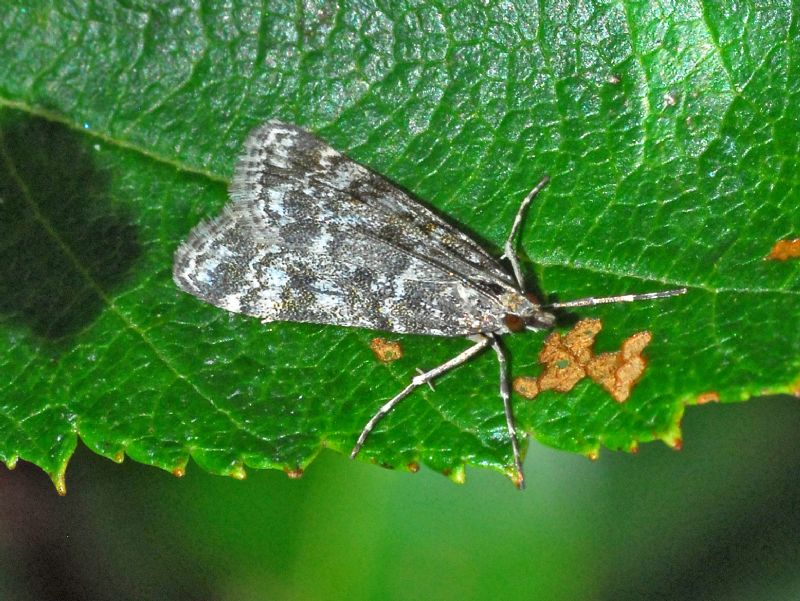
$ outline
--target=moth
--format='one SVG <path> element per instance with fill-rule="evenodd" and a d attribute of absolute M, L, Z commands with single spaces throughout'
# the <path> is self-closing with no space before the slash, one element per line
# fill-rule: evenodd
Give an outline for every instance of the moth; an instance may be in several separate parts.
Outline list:
<path fill-rule="evenodd" d="M 500 391 L 519 487 L 524 487 L 522 460 L 512 407 L 507 362 L 499 337 L 512 332 L 551 329 L 557 320 L 552 310 L 610 303 L 664 298 L 686 293 L 686 288 L 652 293 L 581 299 L 568 302 L 542 304 L 527 290 L 514 244 L 525 209 L 548 182 L 545 176 L 522 200 L 503 250 L 511 271 L 490 255 L 480 244 L 383 177 L 352 161 L 307 131 L 293 125 L 270 120 L 251 132 L 239 157 L 229 192 L 230 200 L 218 217 L 196 226 L 174 254 L 173 278 L 178 287 L 206 302 L 226 310 L 260 318 L 263 322 L 290 321 L 366 328 L 388 332 L 469 338 L 473 345 L 445 363 L 413 377 L 404 389 L 382 405 L 364 426 L 350 455 L 355 457 L 377 424 L 416 388 L 461 365 L 491 346 L 500 365 Z"/>

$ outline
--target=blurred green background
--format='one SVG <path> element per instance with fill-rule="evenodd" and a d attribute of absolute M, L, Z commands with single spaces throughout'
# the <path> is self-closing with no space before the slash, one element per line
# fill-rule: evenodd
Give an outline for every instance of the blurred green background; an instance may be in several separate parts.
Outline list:
<path fill-rule="evenodd" d="M 383 470 L 325 451 L 299 481 L 274 471 L 255 472 L 245 482 L 208 475 L 191 463 L 183 480 L 128 460 L 120 466 L 80 448 L 68 471 L 69 495 L 58 498 L 45 474 L 25 463 L 0 475 L 0 598 L 19 600 L 61 599 L 292 600 L 375 599 L 522 599 L 602 601 L 703 599 L 733 601 L 800 599 L 800 413 L 797 398 L 786 396 L 758 399 L 745 405 L 713 405 L 689 409 L 684 421 L 685 447 L 678 453 L 660 444 L 645 445 L 637 455 L 604 452 L 596 462 L 533 444 L 526 462 L 530 487 L 519 493 L 502 475 L 471 468 L 462 487 L 425 468 L 415 475 Z"/>

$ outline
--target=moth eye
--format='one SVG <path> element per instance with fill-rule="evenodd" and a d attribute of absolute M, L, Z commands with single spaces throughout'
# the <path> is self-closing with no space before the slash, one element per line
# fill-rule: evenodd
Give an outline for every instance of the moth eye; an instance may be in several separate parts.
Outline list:
<path fill-rule="evenodd" d="M 512 314 L 506 314 L 504 318 L 504 322 L 509 331 L 514 332 L 520 332 L 525 330 L 525 322 L 520 316 Z"/>

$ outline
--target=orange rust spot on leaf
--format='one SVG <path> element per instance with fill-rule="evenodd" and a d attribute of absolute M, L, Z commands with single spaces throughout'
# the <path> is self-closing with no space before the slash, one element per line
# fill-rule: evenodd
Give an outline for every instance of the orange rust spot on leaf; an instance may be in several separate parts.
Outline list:
<path fill-rule="evenodd" d="M 403 355 L 403 349 L 399 342 L 387 340 L 379 337 L 373 339 L 370 343 L 370 347 L 378 360 L 385 363 L 389 363 L 400 359 Z"/>
<path fill-rule="evenodd" d="M 539 362 L 544 366 L 544 370 L 538 378 L 538 384 L 539 390 L 555 390 L 561 392 L 566 392 L 570 390 L 582 379 L 586 376 L 586 364 L 592 356 L 592 346 L 596 335 L 602 327 L 601 321 L 594 319 L 587 319 L 579 322 L 572 329 L 563 335 L 557 332 L 552 333 L 545 342 L 543 349 L 539 352 Z"/>
<path fill-rule="evenodd" d="M 304 474 L 304 470 L 300 467 L 293 469 L 284 469 L 284 471 L 290 479 L 300 479 Z"/>
<path fill-rule="evenodd" d="M 623 402 L 627 400 L 633 387 L 641 377 L 647 365 L 646 360 L 640 355 L 652 339 L 650 332 L 645 331 L 634 334 L 624 341 L 620 351 L 612 353 L 605 353 L 592 358 L 587 366 L 587 372 L 594 381 L 604 387 L 616 401 Z"/>
<path fill-rule="evenodd" d="M 597 319 L 580 320 L 566 335 L 554 332 L 547 338 L 538 358 L 544 369 L 538 377 L 517 377 L 513 383 L 514 391 L 528 399 L 534 398 L 542 390 L 570 391 L 581 379 L 588 376 L 607 390 L 616 401 L 623 402 L 629 397 L 631 390 L 643 373 L 646 366 L 642 353 L 651 340 L 651 334 L 646 331 L 636 333 L 622 343 L 620 352 L 593 355 L 593 346 L 596 335 L 602 328 L 602 322 Z"/>
<path fill-rule="evenodd" d="M 407 468 L 411 473 L 415 473 L 419 472 L 420 468 L 419 462 L 413 461 L 408 464 L 407 463 Z"/>
<path fill-rule="evenodd" d="M 696 404 L 700 405 L 712 402 L 719 402 L 720 399 L 719 394 L 715 391 L 709 391 L 701 393 L 697 396 L 696 400 Z"/>
<path fill-rule="evenodd" d="M 780 240 L 776 242 L 766 258 L 768 260 L 784 261 L 788 259 L 796 258 L 800 258 L 800 238 L 789 240 Z"/>
<path fill-rule="evenodd" d="M 173 468 L 171 473 L 176 477 L 180 478 L 184 477 L 186 472 L 185 468 L 186 467 L 181 465 Z"/>
<path fill-rule="evenodd" d="M 528 399 L 533 399 L 539 392 L 539 388 L 537 379 L 532 377 L 522 376 L 514 379 L 512 385 L 514 391 L 518 394 Z"/>
<path fill-rule="evenodd" d="M 594 342 L 596 336 L 602 328 L 602 322 L 598 319 L 585 319 L 580 321 L 564 336 L 565 346 L 572 352 L 579 363 L 584 364 L 591 358 L 593 353 L 592 349 Z"/>

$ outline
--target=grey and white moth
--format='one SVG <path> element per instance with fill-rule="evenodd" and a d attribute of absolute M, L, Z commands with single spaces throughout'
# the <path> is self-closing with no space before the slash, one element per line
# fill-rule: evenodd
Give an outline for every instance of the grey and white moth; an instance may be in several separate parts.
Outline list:
<path fill-rule="evenodd" d="M 512 268 L 510 273 L 479 244 L 381 176 L 347 158 L 316 137 L 295 126 L 272 121 L 257 127 L 249 136 L 237 164 L 230 190 L 230 201 L 216 219 L 199 224 L 174 254 L 173 279 L 182 290 L 223 309 L 260 318 L 263 322 L 292 321 L 368 328 L 390 332 L 470 338 L 474 344 L 446 363 L 413 377 L 409 385 L 377 411 L 363 429 L 350 456 L 356 456 L 375 425 L 412 391 L 492 346 L 500 363 L 500 388 L 519 486 L 524 486 L 521 455 L 512 410 L 506 360 L 498 336 L 516 331 L 549 329 L 556 323 L 551 309 L 667 297 L 685 293 L 686 289 L 652 293 L 588 299 L 542 305 L 526 292 L 522 272 L 512 246 L 525 208 L 548 181 L 545 177 L 522 201 L 503 252 Z"/>

